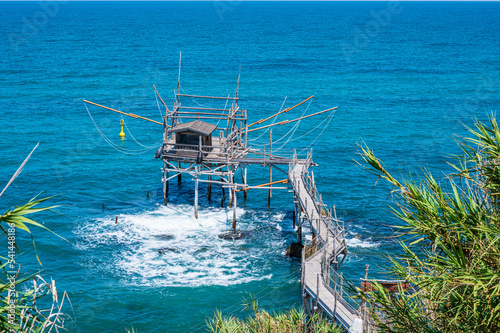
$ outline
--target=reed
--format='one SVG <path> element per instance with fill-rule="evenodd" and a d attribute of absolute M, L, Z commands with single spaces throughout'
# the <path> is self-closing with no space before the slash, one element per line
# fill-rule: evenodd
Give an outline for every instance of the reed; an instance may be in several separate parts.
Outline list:
<path fill-rule="evenodd" d="M 378 330 L 382 332 L 496 332 L 500 331 L 500 164 L 500 130 L 495 119 L 491 116 L 487 126 L 476 119 L 474 129 L 468 128 L 472 137 L 456 140 L 463 153 L 451 163 L 457 172 L 448 175 L 439 183 L 430 172 L 424 170 L 422 178 L 399 181 L 388 172 L 384 165 L 366 145 L 360 146 L 362 156 L 371 171 L 394 186 L 392 193 L 397 194 L 399 203 L 391 208 L 402 224 L 396 227 L 403 254 L 391 258 L 390 274 L 408 282 L 412 287 L 409 292 L 390 293 L 377 283 L 374 292 L 363 293 L 363 297 L 371 306 L 371 315 Z"/>
<path fill-rule="evenodd" d="M 252 309 L 253 315 L 245 319 L 240 319 L 233 316 L 224 316 L 220 311 L 216 311 L 213 318 L 207 321 L 207 325 L 210 332 L 215 333 L 279 333 L 283 332 L 292 333 L 301 333 L 305 332 L 316 333 L 340 333 L 341 329 L 327 320 L 321 314 L 317 313 L 313 314 L 312 317 L 308 317 L 302 309 L 293 308 L 285 312 L 270 314 L 263 310 L 258 309 L 258 301 L 251 297 L 250 301 L 244 300 L 245 309 Z"/>
<path fill-rule="evenodd" d="M 38 199 L 35 197 L 23 205 L 8 210 L 0 216 L 0 229 L 3 233 L 2 241 L 9 249 L 7 257 L 0 257 L 0 332 L 18 332 L 27 333 L 59 331 L 64 328 L 65 316 L 62 311 L 65 301 L 70 301 L 65 291 L 60 299 L 54 280 L 46 281 L 39 275 L 21 275 L 17 263 L 20 252 L 15 240 L 21 232 L 26 232 L 31 236 L 37 259 L 41 266 L 41 262 L 36 252 L 36 248 L 30 228 L 34 226 L 50 230 L 31 218 L 32 214 L 49 211 L 58 206 L 51 206 L 40 207 L 39 205 L 52 197 Z M 38 143 L 17 170 L 0 194 L 0 198 L 8 188 L 19 175 L 38 145 Z"/>

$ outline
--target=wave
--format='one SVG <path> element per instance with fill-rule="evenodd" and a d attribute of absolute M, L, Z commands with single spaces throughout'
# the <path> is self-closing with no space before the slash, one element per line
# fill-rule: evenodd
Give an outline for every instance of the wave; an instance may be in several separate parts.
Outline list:
<path fill-rule="evenodd" d="M 370 238 L 366 239 L 362 239 L 355 237 L 356 238 L 346 239 L 346 240 L 348 247 L 353 247 L 370 248 L 377 247 L 381 245 L 381 243 L 377 243 L 373 242 L 370 241 Z"/>
<path fill-rule="evenodd" d="M 238 208 L 237 213 L 238 224 L 244 232 L 250 233 L 245 239 L 233 241 L 221 239 L 218 235 L 231 229 L 232 210 L 220 208 L 200 209 L 198 220 L 193 217 L 193 206 L 187 205 L 159 206 L 154 210 L 133 214 L 120 214 L 115 225 L 115 217 L 106 217 L 88 221 L 75 231 L 80 240 L 75 245 L 77 249 L 87 252 L 89 256 L 97 256 L 96 252 L 109 254 L 109 258 L 99 258 L 102 265 L 101 270 L 117 275 L 127 284 L 135 285 L 176 286 L 228 285 L 270 279 L 273 271 L 269 258 L 270 254 L 280 256 L 286 242 L 279 234 L 285 213 L 267 213 L 255 220 L 257 213 Z M 273 237 L 259 237 L 269 231 L 270 226 L 279 233 Z"/>

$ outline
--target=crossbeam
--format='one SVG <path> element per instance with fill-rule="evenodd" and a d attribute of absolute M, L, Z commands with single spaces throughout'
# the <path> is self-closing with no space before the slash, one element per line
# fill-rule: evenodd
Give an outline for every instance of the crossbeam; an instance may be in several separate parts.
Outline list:
<path fill-rule="evenodd" d="M 244 189 L 236 190 L 236 192 L 245 191 L 250 190 L 248 189 L 258 188 L 275 184 L 282 183 L 287 183 L 288 181 L 288 179 L 283 179 L 285 180 L 281 180 L 267 183 L 259 185 L 253 186 L 247 189 Z"/>
<path fill-rule="evenodd" d="M 239 100 L 239 98 L 235 97 L 227 97 L 209 96 L 193 95 L 183 94 L 177 94 L 177 96 L 185 97 L 200 98 L 215 99 L 232 100 Z"/>

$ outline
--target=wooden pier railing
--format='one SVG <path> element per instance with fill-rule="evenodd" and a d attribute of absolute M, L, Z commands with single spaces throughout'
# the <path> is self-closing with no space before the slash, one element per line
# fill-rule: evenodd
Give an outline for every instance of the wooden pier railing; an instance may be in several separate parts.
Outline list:
<path fill-rule="evenodd" d="M 367 318 L 364 318 L 366 311 L 362 311 L 361 303 L 354 299 L 346 285 L 343 275 L 338 271 L 347 253 L 344 224 L 336 218 L 336 214 L 323 203 L 321 196 L 317 191 L 313 171 L 309 169 L 313 164 L 311 151 L 305 159 L 299 159 L 294 155 L 288 171 L 289 183 L 292 187 L 297 210 L 300 217 L 299 228 L 306 222 L 311 224 L 312 239 L 304 244 L 302 256 L 302 273 L 301 282 L 305 308 L 310 312 L 321 309 L 324 313 L 351 332 L 356 333 L 368 332 Z"/>

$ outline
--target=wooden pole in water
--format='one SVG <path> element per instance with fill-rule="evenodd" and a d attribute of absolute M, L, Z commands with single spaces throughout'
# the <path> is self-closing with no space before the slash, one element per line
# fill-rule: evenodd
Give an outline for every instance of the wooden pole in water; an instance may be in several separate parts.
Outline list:
<path fill-rule="evenodd" d="M 244 177 L 243 182 L 244 180 L 244 185 L 247 185 L 247 165 L 245 165 L 244 170 Z M 247 192 L 248 191 L 244 190 L 244 199 L 248 198 L 247 197 Z"/>
<path fill-rule="evenodd" d="M 208 175 L 208 181 L 209 179 L 208 186 L 208 190 L 207 197 L 208 195 L 208 200 L 211 201 L 211 175 Z"/>
<path fill-rule="evenodd" d="M 236 233 L 236 217 L 237 201 L 236 191 L 236 186 L 234 186 L 232 190 L 233 194 L 234 205 L 233 208 L 233 223 L 232 221 L 233 232 Z"/>
<path fill-rule="evenodd" d="M 198 219 L 198 183 L 199 185 L 198 178 L 198 167 L 195 167 L 195 195 L 194 208 L 195 218 Z"/>
<path fill-rule="evenodd" d="M 164 166 L 164 204 L 166 207 L 167 203 L 167 199 L 169 187 L 168 178 L 168 173 L 167 164 L 165 161 Z"/>
<path fill-rule="evenodd" d="M 178 174 L 178 183 L 180 183 L 182 179 L 182 175 L 180 171 Z M 179 160 L 178 165 L 178 169 L 181 169 L 181 163 Z"/>
<path fill-rule="evenodd" d="M 228 207 L 231 208 L 233 207 L 233 194 L 235 194 L 230 188 L 229 190 L 229 198 Z M 231 169 L 229 177 L 231 185 L 232 183 L 233 185 L 234 181 L 232 171 Z"/>
<path fill-rule="evenodd" d="M 225 199 L 225 190 L 222 184 L 221 185 L 222 199 L 223 202 Z M 221 183 L 223 182 L 222 176 L 221 178 L 220 176 Z"/>

